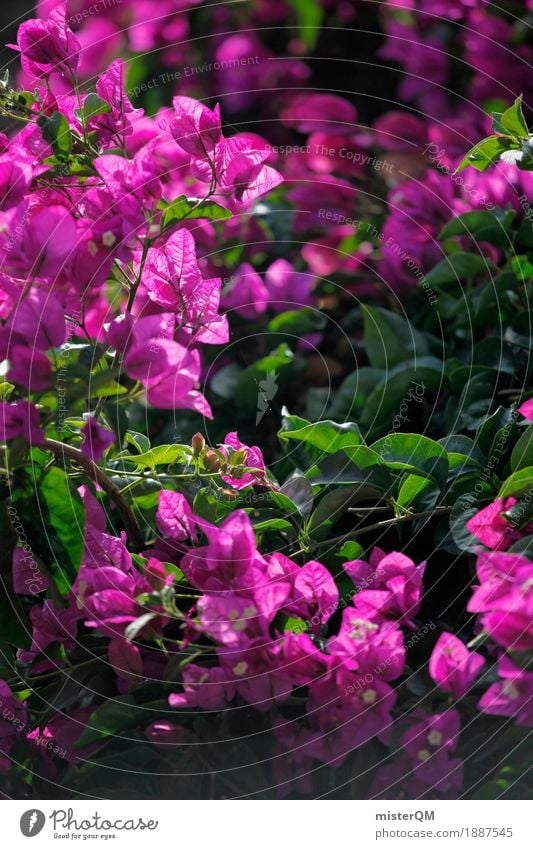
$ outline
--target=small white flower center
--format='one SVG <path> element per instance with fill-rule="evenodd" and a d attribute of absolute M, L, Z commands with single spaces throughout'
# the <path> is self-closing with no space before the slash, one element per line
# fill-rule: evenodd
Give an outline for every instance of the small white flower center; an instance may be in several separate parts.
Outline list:
<path fill-rule="evenodd" d="M 102 242 L 105 247 L 111 247 L 115 244 L 116 240 L 115 234 L 111 231 L 105 231 L 102 236 Z"/>
<path fill-rule="evenodd" d="M 367 704 L 372 704 L 376 701 L 377 697 L 377 692 L 373 689 L 369 689 L 363 692 L 361 697 L 363 702 Z"/>
<path fill-rule="evenodd" d="M 436 730 L 433 730 L 428 733 L 427 738 L 428 743 L 432 746 L 438 746 L 442 743 L 443 739 L 442 733 Z"/>

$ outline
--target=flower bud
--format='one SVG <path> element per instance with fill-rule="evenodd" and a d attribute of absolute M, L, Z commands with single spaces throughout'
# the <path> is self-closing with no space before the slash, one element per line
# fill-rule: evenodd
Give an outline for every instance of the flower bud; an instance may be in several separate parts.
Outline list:
<path fill-rule="evenodd" d="M 214 451 L 208 450 L 205 454 L 203 458 L 204 465 L 207 470 L 213 472 L 218 472 L 221 467 L 221 463 L 220 459 Z"/>
<path fill-rule="evenodd" d="M 157 591 L 161 590 L 165 585 L 167 577 L 167 573 L 163 564 L 155 558 L 150 558 L 144 569 L 144 573 L 147 580 L 152 588 Z"/>
<path fill-rule="evenodd" d="M 197 432 L 192 438 L 191 443 L 195 457 L 200 456 L 205 447 L 205 438 L 201 433 Z"/>

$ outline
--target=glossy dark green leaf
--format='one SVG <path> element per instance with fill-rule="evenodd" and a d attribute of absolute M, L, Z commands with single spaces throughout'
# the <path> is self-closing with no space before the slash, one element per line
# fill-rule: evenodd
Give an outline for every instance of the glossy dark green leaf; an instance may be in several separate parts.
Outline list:
<path fill-rule="evenodd" d="M 480 273 L 492 271 L 492 262 L 487 258 L 478 254 L 460 251 L 449 256 L 442 260 L 427 273 L 426 280 L 431 284 L 436 286 L 454 282 L 461 280 L 469 280 Z"/>
<path fill-rule="evenodd" d="M 391 433 L 371 445 L 372 450 L 379 454 L 391 470 L 406 471 L 424 476 L 433 478 L 443 489 L 446 484 L 449 466 L 447 452 L 440 444 L 429 438 L 418 434 L 398 433 Z"/>
<path fill-rule="evenodd" d="M 415 356 L 425 356 L 430 353 L 429 342 L 409 321 L 386 309 L 365 305 L 363 309 L 364 317 L 364 338 L 367 355 L 371 364 L 374 368 L 389 369 Z"/>

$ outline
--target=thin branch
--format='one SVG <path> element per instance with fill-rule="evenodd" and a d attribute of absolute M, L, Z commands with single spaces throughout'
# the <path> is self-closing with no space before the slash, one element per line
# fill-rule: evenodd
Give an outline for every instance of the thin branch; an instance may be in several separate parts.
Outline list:
<path fill-rule="evenodd" d="M 413 521 L 420 518 L 444 515 L 451 512 L 452 507 L 443 506 L 434 508 L 434 509 L 412 514 L 405 515 L 400 517 L 395 517 L 372 524 L 362 528 L 350 531 L 342 535 L 323 541 L 314 542 L 308 547 L 312 550 L 339 543 L 368 532 L 378 530 L 384 530 L 397 524 L 409 521 Z"/>
<path fill-rule="evenodd" d="M 44 447 L 53 452 L 55 456 L 71 460 L 81 467 L 92 480 L 96 482 L 115 504 L 121 515 L 130 544 L 134 551 L 142 550 L 144 544 L 138 523 L 128 502 L 123 496 L 117 486 L 110 480 L 102 469 L 91 459 L 87 457 L 77 448 L 53 439 L 45 439 Z"/>

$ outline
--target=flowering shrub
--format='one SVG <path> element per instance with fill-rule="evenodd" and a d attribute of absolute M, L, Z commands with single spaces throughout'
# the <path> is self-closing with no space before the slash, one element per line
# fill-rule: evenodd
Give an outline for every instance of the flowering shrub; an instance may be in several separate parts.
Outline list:
<path fill-rule="evenodd" d="M 533 724 L 533 399 L 531 393 L 532 165 L 527 113 L 530 52 L 515 18 L 482 2 L 256 3 L 204 8 L 199 1 L 165 0 L 154 19 L 153 3 L 108 2 L 97 16 L 89 3 L 42 0 L 15 36 L 20 69 L 0 82 L 0 110 L 7 133 L 0 136 L 0 401 L 2 564 L 0 647 L 0 785 L 9 798 L 80 798 L 97 788 L 101 797 L 347 797 L 432 799 L 532 795 L 524 777 L 523 743 Z M 394 109 L 371 107 L 312 85 L 312 57 L 328 51 L 333 27 L 353 20 L 382 37 L 371 53 L 400 77 Z M 463 75 L 456 95 L 448 88 L 456 69 L 448 50 L 456 35 Z M 217 35 L 204 54 L 195 36 L 208 20 Z M 294 35 L 281 48 L 264 24 Z"/>

